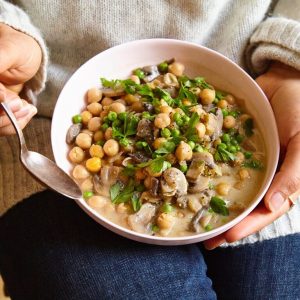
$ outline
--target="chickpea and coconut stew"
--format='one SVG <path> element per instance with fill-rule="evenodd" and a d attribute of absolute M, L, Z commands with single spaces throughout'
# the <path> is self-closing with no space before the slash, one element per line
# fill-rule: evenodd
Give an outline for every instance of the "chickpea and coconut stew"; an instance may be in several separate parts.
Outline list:
<path fill-rule="evenodd" d="M 84 198 L 91 207 L 108 219 L 120 225 L 140 233 L 159 236 L 186 236 L 211 230 L 233 219 L 248 207 L 260 186 L 264 173 L 265 152 L 262 137 L 252 116 L 248 114 L 242 102 L 232 95 L 216 89 L 202 77 L 190 78 L 184 74 L 185 68 L 183 64 L 172 59 L 158 64 L 135 69 L 129 79 L 121 80 L 109 80 L 101 77 L 102 88 L 92 88 L 87 91 L 87 108 L 72 119 L 73 125 L 69 128 L 66 140 L 70 146 L 69 159 L 74 165 L 72 175 L 82 189 Z"/>

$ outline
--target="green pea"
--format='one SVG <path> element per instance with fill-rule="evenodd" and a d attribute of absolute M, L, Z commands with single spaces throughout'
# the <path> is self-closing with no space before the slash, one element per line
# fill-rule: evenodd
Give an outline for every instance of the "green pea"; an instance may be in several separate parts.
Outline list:
<path fill-rule="evenodd" d="M 222 109 L 222 111 L 223 117 L 229 116 L 227 115 L 229 114 L 227 109 Z"/>
<path fill-rule="evenodd" d="M 174 137 L 179 137 L 180 135 L 180 130 L 175 128 L 175 130 L 174 128 L 171 132 L 171 135 Z"/>
<path fill-rule="evenodd" d="M 119 143 L 122 147 L 127 147 L 129 144 L 129 140 L 126 138 L 124 138 L 120 140 Z"/>
<path fill-rule="evenodd" d="M 84 191 L 83 194 L 83 198 L 86 200 L 94 195 L 92 191 Z"/>
<path fill-rule="evenodd" d="M 138 143 L 137 141 L 135 145 L 136 147 L 136 148 L 141 150 L 142 149 L 146 146 L 147 146 L 147 143 L 143 141 L 138 141 Z"/>
<path fill-rule="evenodd" d="M 244 155 L 246 159 L 250 159 L 252 156 L 252 152 L 246 151 L 245 150 Z"/>
<path fill-rule="evenodd" d="M 194 149 L 193 148 L 194 152 L 203 152 L 204 150 L 202 146 L 198 144 L 197 143 Z"/>
<path fill-rule="evenodd" d="M 192 150 L 194 149 L 196 145 L 194 141 L 188 141 L 188 143 Z"/>
<path fill-rule="evenodd" d="M 169 138 L 171 135 L 171 131 L 167 128 L 163 128 L 161 131 L 161 136 L 165 138 Z"/>
<path fill-rule="evenodd" d="M 221 138 L 223 142 L 227 143 L 228 142 L 230 141 L 230 135 L 226 133 L 224 134 L 223 134 L 222 138 Z"/>
<path fill-rule="evenodd" d="M 82 117 L 79 113 L 78 115 L 73 116 L 72 121 L 74 124 L 82 123 Z"/>
<path fill-rule="evenodd" d="M 180 166 L 180 171 L 184 173 L 186 173 L 188 169 L 188 167 L 186 163 L 181 163 Z"/>
<path fill-rule="evenodd" d="M 244 136 L 239 134 L 239 135 L 236 136 L 236 139 L 238 143 L 240 143 L 244 140 Z"/>
<path fill-rule="evenodd" d="M 118 114 L 118 118 L 119 120 L 124 121 L 127 115 L 127 113 L 126 112 L 122 112 Z"/>
<path fill-rule="evenodd" d="M 183 117 L 182 115 L 182 119 L 184 123 L 185 124 L 186 124 L 190 121 L 190 117 L 186 115 L 184 115 Z"/>
<path fill-rule="evenodd" d="M 172 205 L 168 203 L 164 203 L 162 206 L 162 211 L 166 213 L 169 213 L 173 211 L 173 209 Z"/>
<path fill-rule="evenodd" d="M 229 112 L 229 115 L 234 116 L 232 117 L 237 118 L 239 114 L 237 111 L 233 111 Z"/>
<path fill-rule="evenodd" d="M 185 122 L 181 119 L 178 119 L 176 122 L 176 123 L 178 126 L 182 126 L 184 123 Z"/>
<path fill-rule="evenodd" d="M 173 120 L 176 122 L 179 120 L 181 120 L 181 117 L 179 113 L 177 111 L 173 116 Z"/>
<path fill-rule="evenodd" d="M 97 145 L 103 146 L 105 142 L 106 141 L 101 140 L 99 141 L 97 141 L 96 144 Z"/>
<path fill-rule="evenodd" d="M 241 149 L 242 148 L 238 145 L 234 146 L 236 147 L 236 151 L 240 151 Z"/>
<path fill-rule="evenodd" d="M 168 63 L 167 62 L 163 62 L 159 64 L 158 67 L 159 71 L 162 73 L 166 73 L 168 70 Z"/>
<path fill-rule="evenodd" d="M 104 123 L 101 127 L 101 128 L 104 132 L 108 127 L 109 129 L 109 125 L 106 123 Z"/>
<path fill-rule="evenodd" d="M 157 225 L 153 225 L 152 224 L 151 229 L 153 232 L 158 232 L 159 231 L 159 227 Z"/>
<path fill-rule="evenodd" d="M 237 140 L 236 139 L 232 139 L 231 144 L 235 146 L 238 146 L 239 144 Z"/>
<path fill-rule="evenodd" d="M 232 145 L 231 144 L 228 148 L 228 151 L 232 153 L 236 153 L 237 151 L 236 147 Z"/>
<path fill-rule="evenodd" d="M 223 150 L 227 149 L 227 145 L 223 143 L 221 143 L 217 146 L 219 150 L 220 149 L 224 149 Z"/>
<path fill-rule="evenodd" d="M 145 74 L 141 69 L 137 69 L 133 71 L 133 74 L 137 76 L 141 79 L 143 79 L 145 76 Z"/>
<path fill-rule="evenodd" d="M 107 118 L 109 119 L 107 120 L 114 121 L 117 119 L 117 113 L 113 111 L 110 111 L 108 114 Z"/>
<path fill-rule="evenodd" d="M 211 231 L 213 228 L 211 224 L 209 224 L 205 226 L 205 231 Z"/>

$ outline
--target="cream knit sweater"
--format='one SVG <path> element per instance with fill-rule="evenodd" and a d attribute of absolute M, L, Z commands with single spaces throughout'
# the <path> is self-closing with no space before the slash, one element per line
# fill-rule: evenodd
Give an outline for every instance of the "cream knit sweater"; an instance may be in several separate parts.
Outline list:
<path fill-rule="evenodd" d="M 43 49 L 43 60 L 40 70 L 27 85 L 37 93 L 43 90 L 38 97 L 37 105 L 39 113 L 30 123 L 25 131 L 29 148 L 51 157 L 50 132 L 50 119 L 59 93 L 68 78 L 85 61 L 96 54 L 112 46 L 132 40 L 147 38 L 172 38 L 190 41 L 209 47 L 220 52 L 249 71 L 253 75 L 261 73 L 267 68 L 269 60 L 278 60 L 300 70 L 300 0 L 284 0 L 272 2 L 271 0 L 222 0 L 112 0 L 18 0 L 9 2 L 0 0 L 0 21 L 35 38 Z M 43 188 L 26 173 L 18 161 L 18 144 L 15 137 L 0 137 L 0 215 L 20 201 Z M 238 243 L 248 243 L 280 236 L 300 231 L 300 205 L 297 205 L 294 209 L 260 232 Z M 51 62 L 47 66 L 48 58 L 45 42 L 49 50 Z M 45 88 L 46 72 L 49 77 Z"/>

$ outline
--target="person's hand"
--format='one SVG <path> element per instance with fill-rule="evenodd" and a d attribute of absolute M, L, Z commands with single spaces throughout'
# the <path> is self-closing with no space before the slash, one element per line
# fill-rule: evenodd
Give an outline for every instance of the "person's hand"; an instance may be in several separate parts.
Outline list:
<path fill-rule="evenodd" d="M 0 90 L 1 94 L 0 101 L 8 101 L 10 106 L 14 113 L 21 127 L 23 129 L 37 111 L 34 106 L 19 98 L 18 95 L 22 89 L 25 82 L 31 79 L 36 73 L 40 67 L 42 56 L 42 52 L 40 47 L 36 41 L 31 37 L 4 24 L 0 24 L 0 82 L 1 83 Z M 0 108 L 0 136 L 3 135 L 14 134 L 15 132 L 4 112 Z"/>
<path fill-rule="evenodd" d="M 292 204 L 289 197 L 295 199 L 300 193 L 300 96 L 300 72 L 294 69 L 279 63 L 273 63 L 267 72 L 256 79 L 257 82 L 263 90 L 270 101 L 275 115 L 280 139 L 282 163 L 278 172 L 275 176 L 269 189 L 264 198 L 264 201 L 257 208 L 238 224 L 226 232 L 205 242 L 206 249 L 213 249 L 225 242 L 232 243 L 260 230 L 287 212 Z"/>

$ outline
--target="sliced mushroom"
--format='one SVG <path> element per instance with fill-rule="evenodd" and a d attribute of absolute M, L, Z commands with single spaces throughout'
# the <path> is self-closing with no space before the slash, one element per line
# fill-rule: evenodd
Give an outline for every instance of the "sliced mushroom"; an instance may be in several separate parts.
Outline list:
<path fill-rule="evenodd" d="M 193 161 L 196 160 L 204 161 L 207 166 L 213 170 L 219 176 L 223 175 L 222 174 L 221 169 L 215 162 L 212 154 L 206 151 L 202 151 L 204 152 L 197 152 L 193 153 Z"/>
<path fill-rule="evenodd" d="M 218 108 L 216 112 L 216 114 L 210 113 L 209 112 L 208 117 L 206 125 L 206 129 L 209 135 L 211 136 L 212 140 L 213 141 L 217 139 L 222 133 L 223 119 L 223 115 L 222 110 Z"/>
<path fill-rule="evenodd" d="M 205 208 L 203 207 L 198 210 L 198 211 L 194 216 L 191 221 L 190 225 L 190 229 L 195 232 L 200 232 L 201 228 L 199 222 L 205 210 Z"/>
<path fill-rule="evenodd" d="M 153 177 L 151 177 L 150 182 L 150 188 L 149 192 L 154 196 L 157 196 L 158 192 L 159 184 L 159 180 L 157 178 Z"/>
<path fill-rule="evenodd" d="M 77 136 L 80 132 L 82 127 L 82 124 L 80 123 L 76 124 L 74 124 L 69 127 L 71 128 L 69 128 L 66 136 L 66 140 L 67 144 L 72 144 L 74 143 Z"/>
<path fill-rule="evenodd" d="M 140 201 L 143 203 L 153 203 L 155 204 L 161 201 L 161 198 L 158 196 L 157 195 L 155 196 L 150 193 L 150 191 L 146 191 L 141 194 Z"/>
<path fill-rule="evenodd" d="M 156 210 L 156 206 L 150 203 L 147 203 L 143 204 L 138 212 L 129 216 L 128 219 L 128 223 L 131 229 L 137 232 L 142 233 L 151 233 L 150 223 L 152 219 L 155 215 Z"/>
<path fill-rule="evenodd" d="M 192 194 L 196 194 L 201 192 L 207 189 L 208 189 L 209 185 L 210 178 L 202 175 L 200 175 L 199 177 L 198 175 L 197 181 L 194 182 L 189 184 L 188 192 Z"/>
<path fill-rule="evenodd" d="M 172 167 L 163 172 L 161 180 L 161 191 L 164 197 L 165 196 L 175 196 L 179 197 L 187 194 L 187 192 L 188 184 L 184 174 L 179 170 L 176 168 Z"/>
<path fill-rule="evenodd" d="M 146 76 L 142 79 L 146 82 L 150 82 L 152 81 L 160 75 L 158 68 L 156 65 L 152 65 L 150 66 L 146 66 L 142 68 L 142 70 L 145 74 Z"/>
<path fill-rule="evenodd" d="M 153 142 L 153 125 L 152 121 L 151 121 L 147 119 L 143 119 L 139 121 L 137 128 L 137 136 L 144 139 L 150 144 Z"/>
<path fill-rule="evenodd" d="M 139 152 L 129 153 L 128 152 L 128 156 L 130 156 L 131 160 L 137 163 L 141 163 L 146 162 L 150 160 L 150 157 L 146 156 L 143 152 L 141 152 L 137 151 Z"/>
<path fill-rule="evenodd" d="M 196 182 L 198 178 L 203 172 L 205 168 L 205 163 L 203 160 L 194 158 L 192 161 L 186 174 L 186 177 L 189 182 Z"/>
<path fill-rule="evenodd" d="M 109 192 L 111 185 L 115 184 L 118 178 L 121 168 L 116 166 L 102 166 L 99 177 L 96 173 L 93 177 L 93 182 L 95 191 L 99 194 L 107 197 L 109 196 Z"/>
<path fill-rule="evenodd" d="M 115 97 L 119 97 L 124 95 L 127 93 L 122 89 L 117 89 L 105 88 L 101 90 L 103 95 L 106 97 L 110 97 L 108 98 Z"/>
<path fill-rule="evenodd" d="M 178 207 L 182 208 L 186 208 L 187 206 L 188 201 L 188 197 L 186 195 L 182 195 L 184 196 L 181 196 L 176 199 L 176 204 L 177 202 Z"/>

